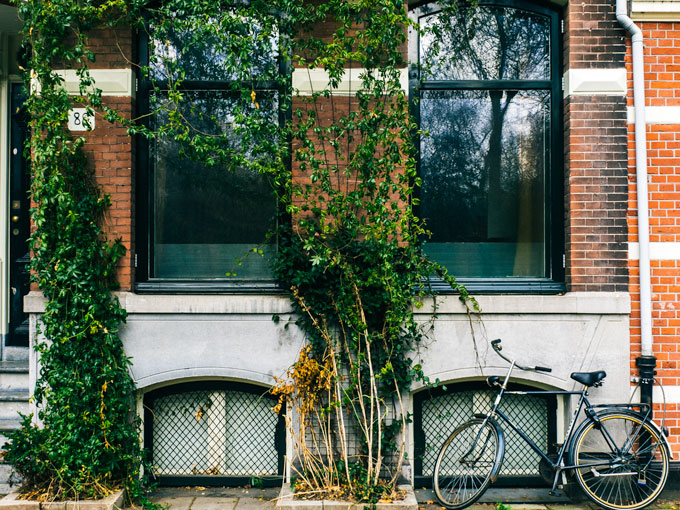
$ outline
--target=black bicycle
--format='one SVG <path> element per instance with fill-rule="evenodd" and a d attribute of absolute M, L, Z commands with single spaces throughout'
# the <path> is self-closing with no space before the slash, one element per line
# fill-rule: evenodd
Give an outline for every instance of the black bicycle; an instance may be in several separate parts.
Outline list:
<path fill-rule="evenodd" d="M 554 474 L 552 492 L 556 489 L 560 479 L 564 480 L 565 472 L 571 472 L 586 495 L 599 506 L 614 510 L 624 509 L 633 510 L 642 508 L 652 503 L 661 493 L 668 478 L 670 451 L 664 432 L 651 420 L 651 407 L 644 404 L 618 404 L 592 405 L 587 398 L 588 388 L 600 386 L 607 373 L 603 371 L 571 373 L 571 378 L 584 386 L 581 391 L 508 391 L 507 386 L 514 368 L 529 371 L 551 372 L 550 367 L 525 367 L 501 354 L 501 339 L 491 341 L 493 350 L 510 365 L 505 378 L 494 376 L 487 378 L 488 385 L 500 388 L 491 410 L 486 414 L 479 415 L 457 427 L 444 443 L 438 455 L 434 469 L 433 484 L 435 495 L 443 506 L 450 509 L 462 509 L 478 500 L 499 475 L 505 452 L 504 432 L 498 423 L 497 418 L 509 426 L 535 451 Z M 555 458 L 542 451 L 499 407 L 505 394 L 526 395 L 579 395 L 580 397 L 564 441 Z M 582 410 L 586 416 L 577 428 L 575 424 Z"/>

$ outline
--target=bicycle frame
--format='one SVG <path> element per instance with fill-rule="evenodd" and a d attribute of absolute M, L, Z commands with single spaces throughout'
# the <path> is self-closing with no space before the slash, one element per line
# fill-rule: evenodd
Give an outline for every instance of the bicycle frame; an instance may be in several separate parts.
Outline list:
<path fill-rule="evenodd" d="M 521 437 L 554 471 L 555 475 L 551 492 L 555 491 L 561 475 L 566 471 L 577 468 L 592 467 L 607 465 L 607 462 L 594 462 L 590 464 L 570 465 L 564 463 L 565 456 L 569 450 L 576 427 L 577 419 L 583 409 L 587 418 L 597 420 L 597 408 L 616 408 L 623 407 L 630 408 L 641 407 L 639 414 L 642 421 L 646 422 L 651 413 L 651 407 L 641 404 L 592 405 L 587 397 L 587 386 L 580 391 L 552 390 L 538 390 L 522 391 L 508 390 L 507 386 L 511 375 L 516 365 L 515 360 L 509 360 L 510 365 L 492 408 L 486 415 L 480 415 L 487 421 L 497 416 Z M 531 440 L 522 429 L 515 425 L 511 420 L 500 408 L 503 396 L 507 395 L 580 395 L 579 400 L 566 432 L 564 441 L 557 455 L 557 459 L 553 462 L 544 451 Z M 603 437 L 619 452 L 628 448 L 626 443 L 622 449 L 617 447 L 613 438 L 605 426 L 601 425 L 604 432 Z"/>

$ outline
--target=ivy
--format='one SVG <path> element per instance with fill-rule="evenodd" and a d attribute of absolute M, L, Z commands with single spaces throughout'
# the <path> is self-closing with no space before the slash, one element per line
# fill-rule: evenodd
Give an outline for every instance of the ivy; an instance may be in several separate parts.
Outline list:
<path fill-rule="evenodd" d="M 140 470 L 142 455 L 139 440 L 139 423 L 130 410 L 135 387 L 128 371 L 129 363 L 118 335 L 120 323 L 125 320 L 125 312 L 111 292 L 116 288 L 116 266 L 126 251 L 120 240 L 109 241 L 101 225 L 110 199 L 100 192 L 83 150 L 85 139 L 72 137 L 67 128 L 68 110 L 73 107 L 72 99 L 63 88 L 55 69 L 65 65 L 77 69 L 81 82 L 81 100 L 91 107 L 101 105 L 100 94 L 86 92 L 91 84 L 86 64 L 96 58 L 87 47 L 87 32 L 95 26 L 115 22 L 128 7 L 124 2 L 31 1 L 18 2 L 19 12 L 24 21 L 24 44 L 30 54 L 28 68 L 24 70 L 25 82 L 31 93 L 26 103 L 32 134 L 30 148 L 32 179 L 31 189 L 33 230 L 29 243 L 32 254 L 30 265 L 32 282 L 45 294 L 46 306 L 39 327 L 43 339 L 36 344 L 40 362 L 40 373 L 33 398 L 39 405 L 37 421 L 25 416 L 22 428 L 13 434 L 7 446 L 5 459 L 14 465 L 29 495 L 45 500 L 101 498 L 122 487 L 130 489 L 132 495 L 140 494 Z"/>
<path fill-rule="evenodd" d="M 225 5 L 209 0 L 170 0 L 147 3 L 141 0 L 23 0 L 17 3 L 24 22 L 24 38 L 31 57 L 24 76 L 30 95 L 33 223 L 31 271 L 33 280 L 48 299 L 40 328 L 45 340 L 37 345 L 41 366 L 35 397 L 40 406 L 38 427 L 28 417 L 9 443 L 6 459 L 14 464 L 33 496 L 52 499 L 99 498 L 122 486 L 139 496 L 143 454 L 139 442 L 139 423 L 131 409 L 135 390 L 118 332 L 126 314 L 114 296 L 116 267 L 125 251 L 120 240 L 109 240 L 101 226 L 110 200 L 100 192 L 83 150 L 84 138 L 74 138 L 66 128 L 68 111 L 76 101 L 126 127 L 130 135 L 179 142 L 182 157 L 224 167 L 226 171 L 246 170 L 267 175 L 280 208 L 272 236 L 279 246 L 272 268 L 280 285 L 289 291 L 298 324 L 308 341 L 299 361 L 273 391 L 281 396 L 281 405 L 296 406 L 309 433 L 328 437 L 323 456 L 306 448 L 304 431 L 293 431 L 301 448 L 295 467 L 303 490 L 332 492 L 370 502 L 391 494 L 400 475 L 407 415 L 402 398 L 415 379 L 425 380 L 422 370 L 411 358 L 428 329 L 413 315 L 430 292 L 427 283 L 434 275 L 447 282 L 472 312 L 478 305 L 444 268 L 425 257 L 420 246 L 430 233 L 413 211 L 417 201 L 416 148 L 411 140 L 418 135 L 401 82 L 408 29 L 416 30 L 401 0 L 253 0 Z M 88 46 L 88 34 L 93 28 L 121 23 L 149 32 L 151 61 L 139 71 L 153 85 L 152 118 L 128 119 L 103 103 L 100 91 L 93 89 L 88 67 L 97 58 Z M 228 125 L 215 114 L 196 113 L 182 83 L 192 75 L 228 76 L 234 100 Z M 292 69 L 322 69 L 327 77 L 326 85 L 305 95 L 292 90 Z M 55 69 L 75 68 L 80 78 L 80 96 L 68 96 Z M 360 73 L 358 90 L 345 90 L 349 73 Z M 290 114 L 286 122 L 272 121 L 272 106 Z M 355 451 L 347 446 L 351 435 L 359 435 L 361 446 Z M 443 9 L 456 10 L 455 2 L 443 2 Z"/>

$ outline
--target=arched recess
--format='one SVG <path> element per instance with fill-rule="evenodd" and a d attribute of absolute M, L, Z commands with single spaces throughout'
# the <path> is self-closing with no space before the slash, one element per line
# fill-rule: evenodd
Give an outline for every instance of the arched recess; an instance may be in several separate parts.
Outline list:
<path fill-rule="evenodd" d="M 431 486 L 432 471 L 441 445 L 457 426 L 478 414 L 484 414 L 492 408 L 497 391 L 492 389 L 483 381 L 468 381 L 442 385 L 436 388 L 426 389 L 413 394 L 414 483 L 416 487 Z M 555 454 L 557 438 L 557 400 L 555 395 L 540 396 L 528 395 L 505 395 L 501 407 L 502 411 L 518 426 L 544 451 Z M 509 427 L 501 425 L 505 434 L 506 446 L 504 460 L 497 486 L 543 486 L 547 483 L 540 477 L 539 470 L 540 457 Z M 509 383 L 509 390 L 534 390 L 538 388 L 516 383 Z"/>
<path fill-rule="evenodd" d="M 203 380 L 174 384 L 149 391 L 144 396 L 144 442 L 149 454 L 154 476 L 161 485 L 182 486 L 186 485 L 227 486 L 250 484 L 257 478 L 265 485 L 280 484 L 283 473 L 286 444 L 284 416 L 273 411 L 276 400 L 265 387 L 240 382 L 212 380 Z"/>

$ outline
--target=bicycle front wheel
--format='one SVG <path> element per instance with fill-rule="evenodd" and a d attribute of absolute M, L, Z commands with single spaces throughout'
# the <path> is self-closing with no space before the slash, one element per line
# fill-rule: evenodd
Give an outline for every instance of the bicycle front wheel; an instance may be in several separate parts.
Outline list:
<path fill-rule="evenodd" d="M 441 505 L 447 508 L 456 510 L 464 508 L 478 500 L 488 487 L 492 480 L 492 474 L 497 473 L 500 467 L 501 459 L 500 443 L 498 430 L 489 421 L 477 418 L 460 425 L 444 442 L 437 458 L 434 470 L 433 481 L 434 493 Z"/>
<path fill-rule="evenodd" d="M 577 466 L 575 474 L 579 484 L 588 497 L 599 505 L 613 510 L 626 509 L 631 510 L 643 508 L 651 503 L 659 496 L 667 480 L 669 467 L 669 451 L 665 440 L 657 430 L 640 416 L 633 413 L 609 412 L 598 415 L 599 424 L 596 420 L 590 420 L 583 425 L 574 440 L 572 451 L 573 464 Z"/>

